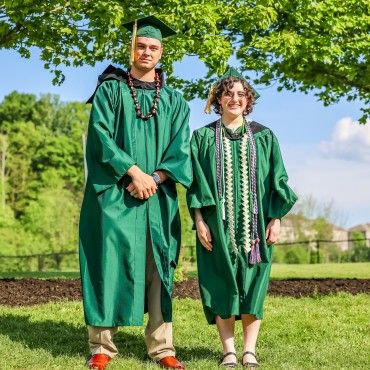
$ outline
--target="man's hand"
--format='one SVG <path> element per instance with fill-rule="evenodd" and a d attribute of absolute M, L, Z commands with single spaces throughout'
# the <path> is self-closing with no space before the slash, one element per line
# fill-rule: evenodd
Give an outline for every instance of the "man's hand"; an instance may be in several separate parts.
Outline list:
<path fill-rule="evenodd" d="M 280 226 L 281 222 L 280 219 L 272 219 L 268 224 L 266 228 L 266 240 L 269 245 L 273 244 L 277 242 L 280 234 Z"/>
<path fill-rule="evenodd" d="M 154 180 L 153 180 L 152 176 L 148 175 L 139 169 L 141 168 L 135 165 L 128 170 L 127 174 L 132 178 L 132 182 L 125 188 L 130 194 L 132 196 L 138 199 L 147 199 L 155 193 L 156 193 L 157 187 Z"/>
<path fill-rule="evenodd" d="M 211 241 L 212 243 L 212 239 L 209 227 L 203 219 L 201 215 L 201 213 L 199 209 L 195 209 L 195 221 L 197 232 L 198 237 L 203 247 L 209 251 L 212 251 L 213 245 L 212 247 Z"/>

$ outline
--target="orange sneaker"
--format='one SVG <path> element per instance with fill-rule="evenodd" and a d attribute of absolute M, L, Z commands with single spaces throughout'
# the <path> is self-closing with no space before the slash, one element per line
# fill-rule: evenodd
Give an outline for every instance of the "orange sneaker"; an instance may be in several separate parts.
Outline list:
<path fill-rule="evenodd" d="M 163 358 L 157 363 L 163 368 L 174 369 L 182 370 L 185 370 L 185 367 L 176 357 L 172 356 L 167 356 Z"/>
<path fill-rule="evenodd" d="M 87 363 L 87 367 L 90 369 L 100 370 L 104 370 L 110 361 L 111 359 L 111 357 L 105 354 L 96 354 L 91 356 Z"/>

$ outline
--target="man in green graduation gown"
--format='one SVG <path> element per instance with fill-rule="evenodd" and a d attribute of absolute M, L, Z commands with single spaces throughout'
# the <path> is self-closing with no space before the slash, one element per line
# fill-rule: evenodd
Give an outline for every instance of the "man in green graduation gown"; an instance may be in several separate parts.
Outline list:
<path fill-rule="evenodd" d="M 109 66 L 99 78 L 99 84 L 94 94 L 89 100 L 92 104 L 86 151 L 88 174 L 80 221 L 80 262 L 85 320 L 88 326 L 91 357 L 88 363 L 89 368 L 103 369 L 118 352 L 112 338 L 118 326 L 143 325 L 143 313 L 149 312 L 149 319 L 145 332 L 145 340 L 149 356 L 163 367 L 183 369 L 183 365 L 176 359 L 172 339 L 172 311 L 171 298 L 174 272 L 178 259 L 180 243 L 180 223 L 176 189 L 177 182 L 188 188 L 192 181 L 189 141 L 189 107 L 181 95 L 164 84 L 163 72 L 155 67 L 162 54 L 162 38 L 176 33 L 156 17 L 150 16 L 124 25 L 134 33 L 130 72 Z"/>

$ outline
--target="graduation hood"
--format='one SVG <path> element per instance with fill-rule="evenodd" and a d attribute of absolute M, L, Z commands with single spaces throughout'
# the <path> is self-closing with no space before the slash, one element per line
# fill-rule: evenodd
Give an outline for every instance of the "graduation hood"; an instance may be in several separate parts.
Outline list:
<path fill-rule="evenodd" d="M 104 81 L 111 80 L 116 80 L 120 82 L 127 83 L 127 72 L 120 68 L 109 65 L 98 78 L 97 85 L 93 93 L 90 97 L 86 102 L 86 104 L 92 103 L 93 99 L 98 88 Z M 133 83 L 136 88 L 155 89 L 155 85 L 153 81 L 153 83 L 142 81 L 133 78 Z M 164 86 L 165 82 L 164 74 L 161 68 L 156 68 L 155 71 L 159 73 L 160 79 L 160 87 Z"/>

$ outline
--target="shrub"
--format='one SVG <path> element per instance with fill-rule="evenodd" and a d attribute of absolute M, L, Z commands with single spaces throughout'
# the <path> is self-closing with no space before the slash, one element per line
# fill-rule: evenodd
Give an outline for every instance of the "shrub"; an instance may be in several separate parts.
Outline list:
<path fill-rule="evenodd" d="M 283 248 L 285 248 L 282 246 L 277 246 L 276 248 L 275 246 L 272 255 L 272 259 L 273 263 L 284 263 L 285 259 L 285 252 Z"/>
<path fill-rule="evenodd" d="M 288 264 L 303 264 L 308 263 L 309 260 L 309 256 L 307 251 L 305 247 L 299 246 L 292 246 L 286 251 L 284 259 L 284 262 Z"/>

